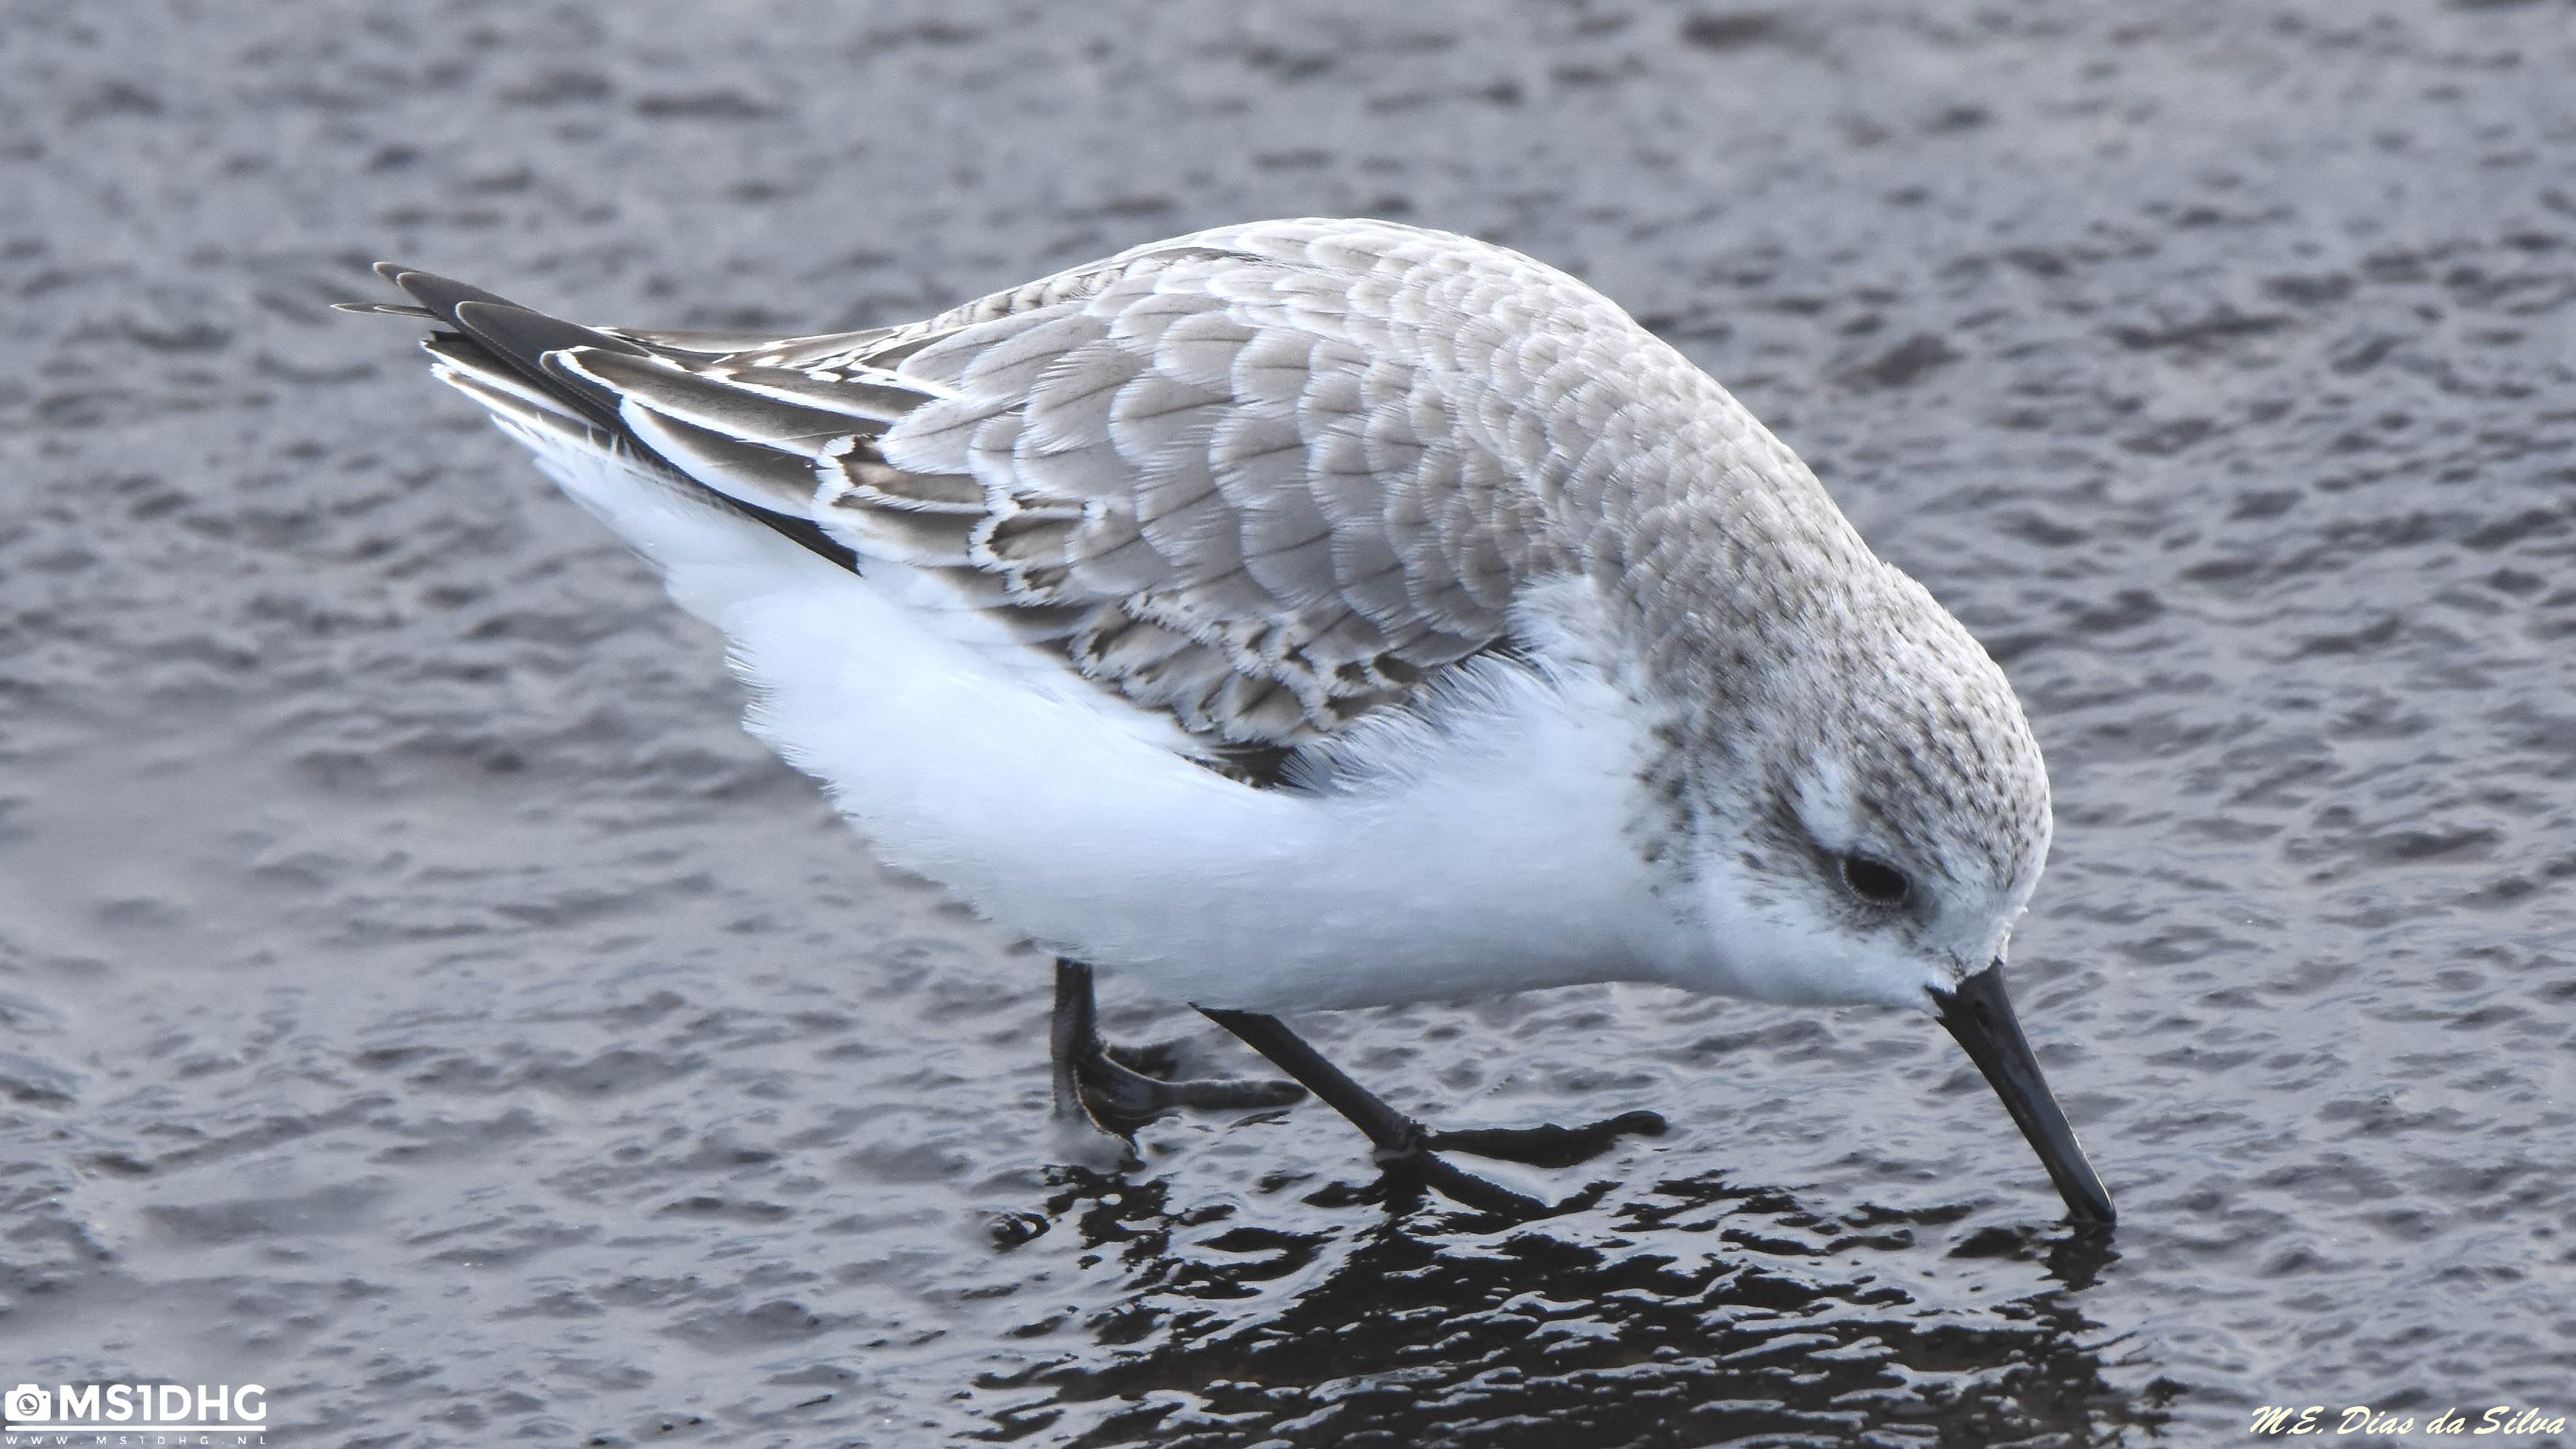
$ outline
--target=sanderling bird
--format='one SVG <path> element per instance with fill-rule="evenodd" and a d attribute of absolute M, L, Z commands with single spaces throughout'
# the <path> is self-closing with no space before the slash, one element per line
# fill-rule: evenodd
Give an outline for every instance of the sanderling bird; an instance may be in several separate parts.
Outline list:
<path fill-rule="evenodd" d="M 1471 1206 L 1536 1212 L 1536 1201 L 1453 1166 L 1442 1153 L 1566 1164 L 1663 1121 L 1641 1112 L 1584 1127 L 1433 1132 L 1341 1073 L 1276 1016 L 1629 979 L 1785 1004 L 1888 1003 L 1932 1014 L 1983 1070 L 2078 1220 L 2110 1222 L 2113 1207 L 2025 1042 L 2003 986 L 2004 947 L 2039 878 L 2052 830 L 2049 783 L 2026 717 L 1998 665 L 1923 586 L 1873 555 L 1806 466 L 1715 381 L 1584 283 L 1523 255 L 1462 236 L 1375 221 L 1295 219 L 1230 226 L 1142 246 L 901 326 L 791 338 L 576 325 L 426 272 L 379 266 L 412 301 L 354 309 L 429 319 L 434 374 L 483 406 L 556 483 L 659 567 L 676 602 L 723 632 L 751 695 L 747 728 L 821 782 L 887 860 L 933 880 L 1057 957 L 1052 1053 L 1057 1112 L 1120 1132 L 1175 1106 L 1276 1106 L 1305 1095 L 1287 1081 L 1170 1081 L 1095 1030 L 1094 970 L 1201 1010 L 1364 1130 L 1379 1156 Z"/>

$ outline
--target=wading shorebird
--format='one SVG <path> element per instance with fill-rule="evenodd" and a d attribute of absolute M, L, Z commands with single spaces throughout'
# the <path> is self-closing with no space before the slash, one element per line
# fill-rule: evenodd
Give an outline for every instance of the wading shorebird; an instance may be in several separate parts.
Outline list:
<path fill-rule="evenodd" d="M 1465 237 L 1378 221 L 1298 219 L 1236 225 L 1146 245 L 898 327 L 788 338 L 579 326 L 425 272 L 379 267 L 412 301 L 353 308 L 429 319 L 434 374 L 482 405 L 559 486 L 657 565 L 678 604 L 723 632 L 751 693 L 748 729 L 820 781 L 887 860 L 933 880 L 1057 957 L 1052 1048 L 1057 1113 L 1121 1133 L 1175 1106 L 1275 1106 L 1304 1095 L 1285 1081 L 1166 1081 L 1102 1042 L 1094 1026 L 1093 971 L 1197 1007 L 1356 1124 L 1385 1162 L 1472 1206 L 1535 1213 L 1542 1205 L 1445 1161 L 1441 1153 L 1569 1164 L 1662 1120 L 1642 1112 L 1585 1127 L 1433 1132 L 1346 1077 L 1275 1016 L 1629 979 L 1785 1004 L 1895 1004 L 1937 1018 L 1984 1072 L 2078 1220 L 2111 1222 L 2114 1209 L 2024 1040 L 2003 986 L 2004 945 L 2038 882 L 2052 830 L 2049 783 L 2026 717 L 1998 665 L 1924 587 L 1873 555 L 1806 466 L 1716 382 L 1590 287 L 1528 257 Z"/>

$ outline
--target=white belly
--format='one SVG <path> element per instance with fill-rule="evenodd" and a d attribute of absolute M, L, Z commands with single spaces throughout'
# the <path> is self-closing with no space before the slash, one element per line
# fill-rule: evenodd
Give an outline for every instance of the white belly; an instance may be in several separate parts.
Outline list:
<path fill-rule="evenodd" d="M 963 638 L 947 622 L 739 517 L 718 512 L 594 454 L 541 448 L 547 472 L 663 568 L 674 599 L 727 634 L 736 668 L 754 690 L 747 727 L 828 787 L 836 803 L 887 861 L 941 883 L 998 924 L 1168 998 L 1242 1010 L 1329 1009 L 1467 996 L 1575 982 L 1646 977 L 1669 946 L 1630 832 L 1636 741 L 1608 686 L 1582 665 L 1552 683 L 1528 668 L 1496 662 L 1474 668 L 1433 729 L 1405 720 L 1366 725 L 1349 746 L 1345 788 L 1318 793 L 1258 789 L 1225 779 L 1163 748 L 1126 710 L 1068 671 L 1057 681 Z"/>
<path fill-rule="evenodd" d="M 1479 668 L 1472 698 L 1450 701 L 1440 731 L 1400 722 L 1362 735 L 1346 787 L 1322 793 L 1257 789 L 1227 780 L 1129 732 L 1098 708 L 1031 688 L 975 651 L 924 633 L 858 579 L 826 569 L 812 587 L 737 604 L 719 617 L 756 692 L 749 725 L 793 763 L 828 782 L 839 805 L 890 861 L 943 883 L 1000 924 L 1168 996 L 1208 1006 L 1272 1009 L 1373 1005 L 1645 974 L 1631 935 L 1649 915 L 1645 873 L 1625 832 L 1629 753 L 1615 714 L 1510 664 Z"/>

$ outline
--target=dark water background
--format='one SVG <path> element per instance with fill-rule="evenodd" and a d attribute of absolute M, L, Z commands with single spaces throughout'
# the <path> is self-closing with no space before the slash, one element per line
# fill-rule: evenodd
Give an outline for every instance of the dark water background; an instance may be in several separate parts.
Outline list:
<path fill-rule="evenodd" d="M 2416 1416 L 2503 1403 L 2576 1416 L 2576 640 L 2576 6 L 2560 2 L 1533 4 L 145 3 L 7 2 L 0 22 L 0 1379 L 263 1381 L 278 1444 L 1204 1445 L 2241 1444 L 2256 1404 L 2369 1404 Z M 326 315 L 386 255 L 605 322 L 827 327 L 898 319 L 1142 240 L 1254 215 L 1370 213 L 1480 233 L 1580 271 L 1720 375 L 1814 464 L 1880 551 L 1924 577 L 2007 663 L 2054 763 L 2057 853 L 2015 950 L 2023 1015 L 2125 1214 L 2108 1252 L 2072 1240 L 2042 1175 L 1971 1068 L 1926 1020 L 1596 990 L 1310 1021 L 1325 1046 L 1404 1105 L 1455 1123 L 1660 1107 L 1676 1130 L 1552 1184 L 1606 1183 L 1593 1207 L 1526 1227 L 1384 1198 L 1348 1129 L 1324 1110 L 1162 1125 L 1124 1182 L 1047 1172 L 1044 964 L 871 859 L 807 785 L 740 734 L 717 643 L 424 371 L 404 326 Z M 1193 1031 L 1188 1015 L 1111 991 L 1121 1035 Z"/>

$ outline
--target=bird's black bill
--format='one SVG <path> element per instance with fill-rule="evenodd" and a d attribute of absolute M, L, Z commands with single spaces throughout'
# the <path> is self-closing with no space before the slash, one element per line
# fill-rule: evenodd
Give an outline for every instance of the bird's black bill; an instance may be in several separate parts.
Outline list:
<path fill-rule="evenodd" d="M 1932 992 L 1941 1022 L 1968 1053 L 2007 1108 L 2063 1196 L 2073 1220 L 2109 1224 L 2116 1218 L 2111 1200 L 2048 1085 L 2024 1037 L 2005 990 L 2001 960 L 1964 979 L 1954 992 Z"/>

